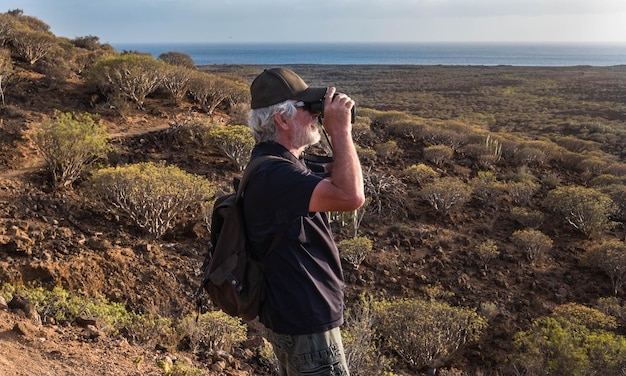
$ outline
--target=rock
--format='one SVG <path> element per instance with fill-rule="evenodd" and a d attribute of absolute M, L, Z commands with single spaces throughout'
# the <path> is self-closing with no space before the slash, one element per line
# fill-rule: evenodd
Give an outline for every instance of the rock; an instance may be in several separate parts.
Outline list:
<path fill-rule="evenodd" d="M 89 339 L 96 339 L 101 337 L 105 337 L 105 333 L 99 330 L 96 326 L 92 325 L 87 325 L 84 330 L 84 336 Z"/>
<path fill-rule="evenodd" d="M 26 337 L 32 335 L 32 333 L 36 331 L 37 329 L 32 325 L 27 322 L 23 321 L 17 321 L 12 330 L 20 335 L 21 335 Z"/>
<path fill-rule="evenodd" d="M 34 305 L 24 298 L 16 295 L 8 304 L 8 308 L 14 310 L 20 310 L 24 313 L 27 318 L 31 319 L 34 323 L 38 325 L 42 325 L 42 320 Z"/>
<path fill-rule="evenodd" d="M 85 327 L 90 325 L 95 326 L 97 324 L 95 319 L 83 316 L 78 316 L 77 318 L 76 316 L 75 323 L 78 325 L 82 327 Z"/>

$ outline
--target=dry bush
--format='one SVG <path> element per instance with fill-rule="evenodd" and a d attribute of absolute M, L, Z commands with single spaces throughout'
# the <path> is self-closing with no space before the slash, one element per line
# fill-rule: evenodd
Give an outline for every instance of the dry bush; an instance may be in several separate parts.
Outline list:
<path fill-rule="evenodd" d="M 195 102 L 200 105 L 207 114 L 212 115 L 218 106 L 225 102 L 240 102 L 244 100 L 236 98 L 245 98 L 249 88 L 245 85 L 238 81 L 231 79 L 198 71 L 193 71 L 189 83 L 189 92 Z"/>
<path fill-rule="evenodd" d="M 622 288 L 626 282 L 626 244 L 624 241 L 616 240 L 610 240 L 592 247 L 586 255 L 587 262 L 592 265 L 599 268 L 608 275 L 611 281 L 614 295 L 616 296 L 621 292 Z"/>
<path fill-rule="evenodd" d="M 569 224 L 590 238 L 599 235 L 614 226 L 608 217 L 617 209 L 616 206 L 609 196 L 595 189 L 578 186 L 570 186 L 568 187 L 562 187 L 549 191 L 544 203 L 547 208 L 562 218 Z"/>
<path fill-rule="evenodd" d="M 437 369 L 446 365 L 450 359 L 462 350 L 465 345 L 478 339 L 487 325 L 486 321 L 473 310 L 460 307 L 455 307 L 439 301 L 418 299 L 401 299 L 403 300 L 376 302 L 375 309 L 379 318 L 376 328 L 380 337 L 389 348 L 395 352 L 411 367 L 416 370 L 428 369 L 433 375 Z"/>
<path fill-rule="evenodd" d="M 158 57 L 158 59 L 163 61 L 173 66 L 182 67 L 191 70 L 196 70 L 196 65 L 191 56 L 185 53 L 174 51 L 168 51 L 170 52 L 161 53 Z"/>
<path fill-rule="evenodd" d="M 212 311 L 197 316 L 193 314 L 185 316 L 181 321 L 179 328 L 181 335 L 189 340 L 190 348 L 194 353 L 202 350 L 214 353 L 221 351 L 232 353 L 233 349 L 247 339 L 247 326 L 238 318 L 232 317 L 221 311 Z"/>
<path fill-rule="evenodd" d="M 605 168 L 604 173 L 610 174 L 621 177 L 626 177 L 626 163 L 620 162 L 616 162 L 611 164 Z"/>
<path fill-rule="evenodd" d="M 470 200 L 472 191 L 471 186 L 462 182 L 460 179 L 452 177 L 444 177 L 433 181 L 433 182 L 425 185 L 421 192 L 421 196 L 432 205 L 436 211 L 445 216 L 449 215 L 453 211 L 458 209 Z"/>
<path fill-rule="evenodd" d="M 364 170 L 364 185 L 366 197 L 371 198 L 371 203 L 367 206 L 368 213 L 372 213 L 383 219 L 388 219 L 393 218 L 398 219 L 406 217 L 407 213 L 407 208 L 405 204 L 407 199 L 406 184 L 395 176 L 368 170 Z"/>
<path fill-rule="evenodd" d="M 351 374 L 360 375 L 380 375 L 390 367 L 390 360 L 383 356 L 380 351 L 375 340 L 375 328 L 376 314 L 370 297 L 365 296 L 361 296 L 353 305 L 346 310 L 345 317 L 345 323 L 341 331 L 343 343 L 345 348 L 346 360 Z"/>
<path fill-rule="evenodd" d="M 422 119 L 418 120 L 409 120 L 396 122 L 392 124 L 389 128 L 389 134 L 396 137 L 410 140 L 411 142 L 415 143 L 422 138 L 424 133 L 427 126 Z"/>
<path fill-rule="evenodd" d="M 525 166 L 540 166 L 545 164 L 547 160 L 547 156 L 546 156 L 544 151 L 538 148 L 534 147 L 527 146 L 523 146 L 516 151 L 514 157 L 513 162 L 518 165 Z"/>
<path fill-rule="evenodd" d="M 518 230 L 514 232 L 511 237 L 511 241 L 524 252 L 531 263 L 542 259 L 547 252 L 552 248 L 553 242 L 548 236 L 537 230 L 528 229 L 526 230 Z"/>
<path fill-rule="evenodd" d="M 361 116 L 357 116 L 356 122 L 352 127 L 352 136 L 355 143 L 362 146 L 372 145 L 376 139 L 376 135 L 372 131 L 370 127 L 371 120 L 369 118 L 365 118 Z"/>
<path fill-rule="evenodd" d="M 597 142 L 591 141 L 586 140 L 572 136 L 565 136 L 561 137 L 555 137 L 554 142 L 558 145 L 563 147 L 569 151 L 577 154 L 585 152 L 600 150 L 600 146 Z"/>
<path fill-rule="evenodd" d="M 542 211 L 521 207 L 513 207 L 510 211 L 513 218 L 524 227 L 532 229 L 537 229 L 543 224 L 545 216 Z"/>
<path fill-rule="evenodd" d="M 496 243 L 492 240 L 488 240 L 476 246 L 476 254 L 480 260 L 482 264 L 483 269 L 487 270 L 488 265 L 491 261 L 499 256 L 500 252 Z"/>
<path fill-rule="evenodd" d="M 609 164 L 607 161 L 597 156 L 588 156 L 579 162 L 577 166 L 577 170 L 582 173 L 585 173 L 592 176 L 596 176 L 600 174 Z"/>
<path fill-rule="evenodd" d="M 525 205 L 529 202 L 539 189 L 540 185 L 531 181 L 523 181 L 519 182 L 506 182 L 506 190 L 509 195 L 514 203 L 521 205 Z"/>
<path fill-rule="evenodd" d="M 105 206 L 118 212 L 128 217 L 152 239 L 160 238 L 168 229 L 172 228 L 176 219 L 189 210 L 212 198 L 215 192 L 214 187 L 205 178 L 187 173 L 175 166 L 167 166 L 163 163 L 157 164 L 149 162 L 119 167 L 102 169 L 95 172 L 92 177 L 91 182 L 92 191 Z"/>
<path fill-rule="evenodd" d="M 390 140 L 389 141 L 379 144 L 374 145 L 374 150 L 376 151 L 377 159 L 382 162 L 395 162 L 401 157 L 403 153 L 402 149 L 398 146 L 396 141 Z"/>
<path fill-rule="evenodd" d="M 454 150 L 448 146 L 439 144 L 440 145 L 429 146 L 423 149 L 425 159 L 433 163 L 437 166 L 440 167 L 450 162 L 454 154 Z"/>
<path fill-rule="evenodd" d="M 493 172 L 487 171 L 478 171 L 477 176 L 472 179 L 470 183 L 474 194 L 482 201 L 485 207 L 497 207 L 502 198 L 503 195 L 506 190 L 506 185 L 504 182 L 498 181 L 496 176 Z"/>
<path fill-rule="evenodd" d="M 358 157 L 359 157 L 360 162 L 364 165 L 373 165 L 377 159 L 377 155 L 375 150 L 371 148 L 366 147 L 362 147 L 359 145 L 355 145 Z"/>
<path fill-rule="evenodd" d="M 164 68 L 163 80 L 162 80 L 161 84 L 172 97 L 177 104 L 182 102 L 188 93 L 189 85 L 193 70 L 187 67 L 178 65 L 173 65 Z"/>

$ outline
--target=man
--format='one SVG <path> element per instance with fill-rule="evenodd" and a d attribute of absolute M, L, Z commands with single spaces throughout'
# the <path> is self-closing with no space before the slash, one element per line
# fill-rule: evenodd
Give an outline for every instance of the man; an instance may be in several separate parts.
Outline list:
<path fill-rule="evenodd" d="M 274 68 L 263 71 L 253 82 L 250 89 L 252 98 L 249 125 L 256 142 L 251 159 L 264 155 L 274 155 L 284 158 L 265 162 L 249 180 L 244 197 L 244 215 L 247 233 L 254 252 L 266 265 L 266 298 L 258 318 L 268 329 L 268 337 L 278 358 L 280 375 L 349 375 L 339 329 L 343 322 L 343 296 L 344 284 L 339 254 L 330 229 L 326 212 L 355 210 L 364 203 L 364 193 L 362 172 L 351 134 L 351 110 L 355 102 L 343 93 L 336 94 L 335 88 L 311 88 L 293 71 L 283 68 Z M 306 148 L 321 140 L 317 122 L 320 114 L 332 144 L 334 161 L 325 166 L 324 174 L 313 173 L 300 158 Z M 311 104 L 323 100 L 324 113 L 312 112 Z M 273 242 L 272 250 L 267 252 Z"/>

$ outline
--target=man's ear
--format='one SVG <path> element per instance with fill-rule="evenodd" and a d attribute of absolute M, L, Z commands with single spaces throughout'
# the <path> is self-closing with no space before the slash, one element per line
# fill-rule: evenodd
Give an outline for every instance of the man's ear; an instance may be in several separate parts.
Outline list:
<path fill-rule="evenodd" d="M 284 114 L 280 113 L 275 113 L 274 116 L 274 120 L 277 125 L 282 129 L 284 130 L 288 130 L 289 129 L 289 125 L 287 123 L 287 119 Z"/>

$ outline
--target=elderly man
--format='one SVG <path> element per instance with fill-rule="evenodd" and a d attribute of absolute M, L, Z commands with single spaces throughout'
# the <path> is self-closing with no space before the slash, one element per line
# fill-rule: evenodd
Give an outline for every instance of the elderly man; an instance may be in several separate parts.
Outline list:
<path fill-rule="evenodd" d="M 344 284 L 339 254 L 330 229 L 326 212 L 355 210 L 364 203 L 364 193 L 362 172 L 351 134 L 351 112 L 355 102 L 345 94 L 337 94 L 335 88 L 311 88 L 292 70 L 281 68 L 264 70 L 253 82 L 250 89 L 252 98 L 249 125 L 256 142 L 251 158 L 267 155 L 282 157 L 264 163 L 249 180 L 244 196 L 244 215 L 247 234 L 254 252 L 266 267 L 266 299 L 261 308 L 259 319 L 268 329 L 268 337 L 279 360 L 279 375 L 349 375 L 339 329 L 343 322 L 344 298 Z M 301 158 L 306 148 L 320 141 L 318 121 L 321 115 L 333 149 L 333 162 L 311 169 Z"/>

